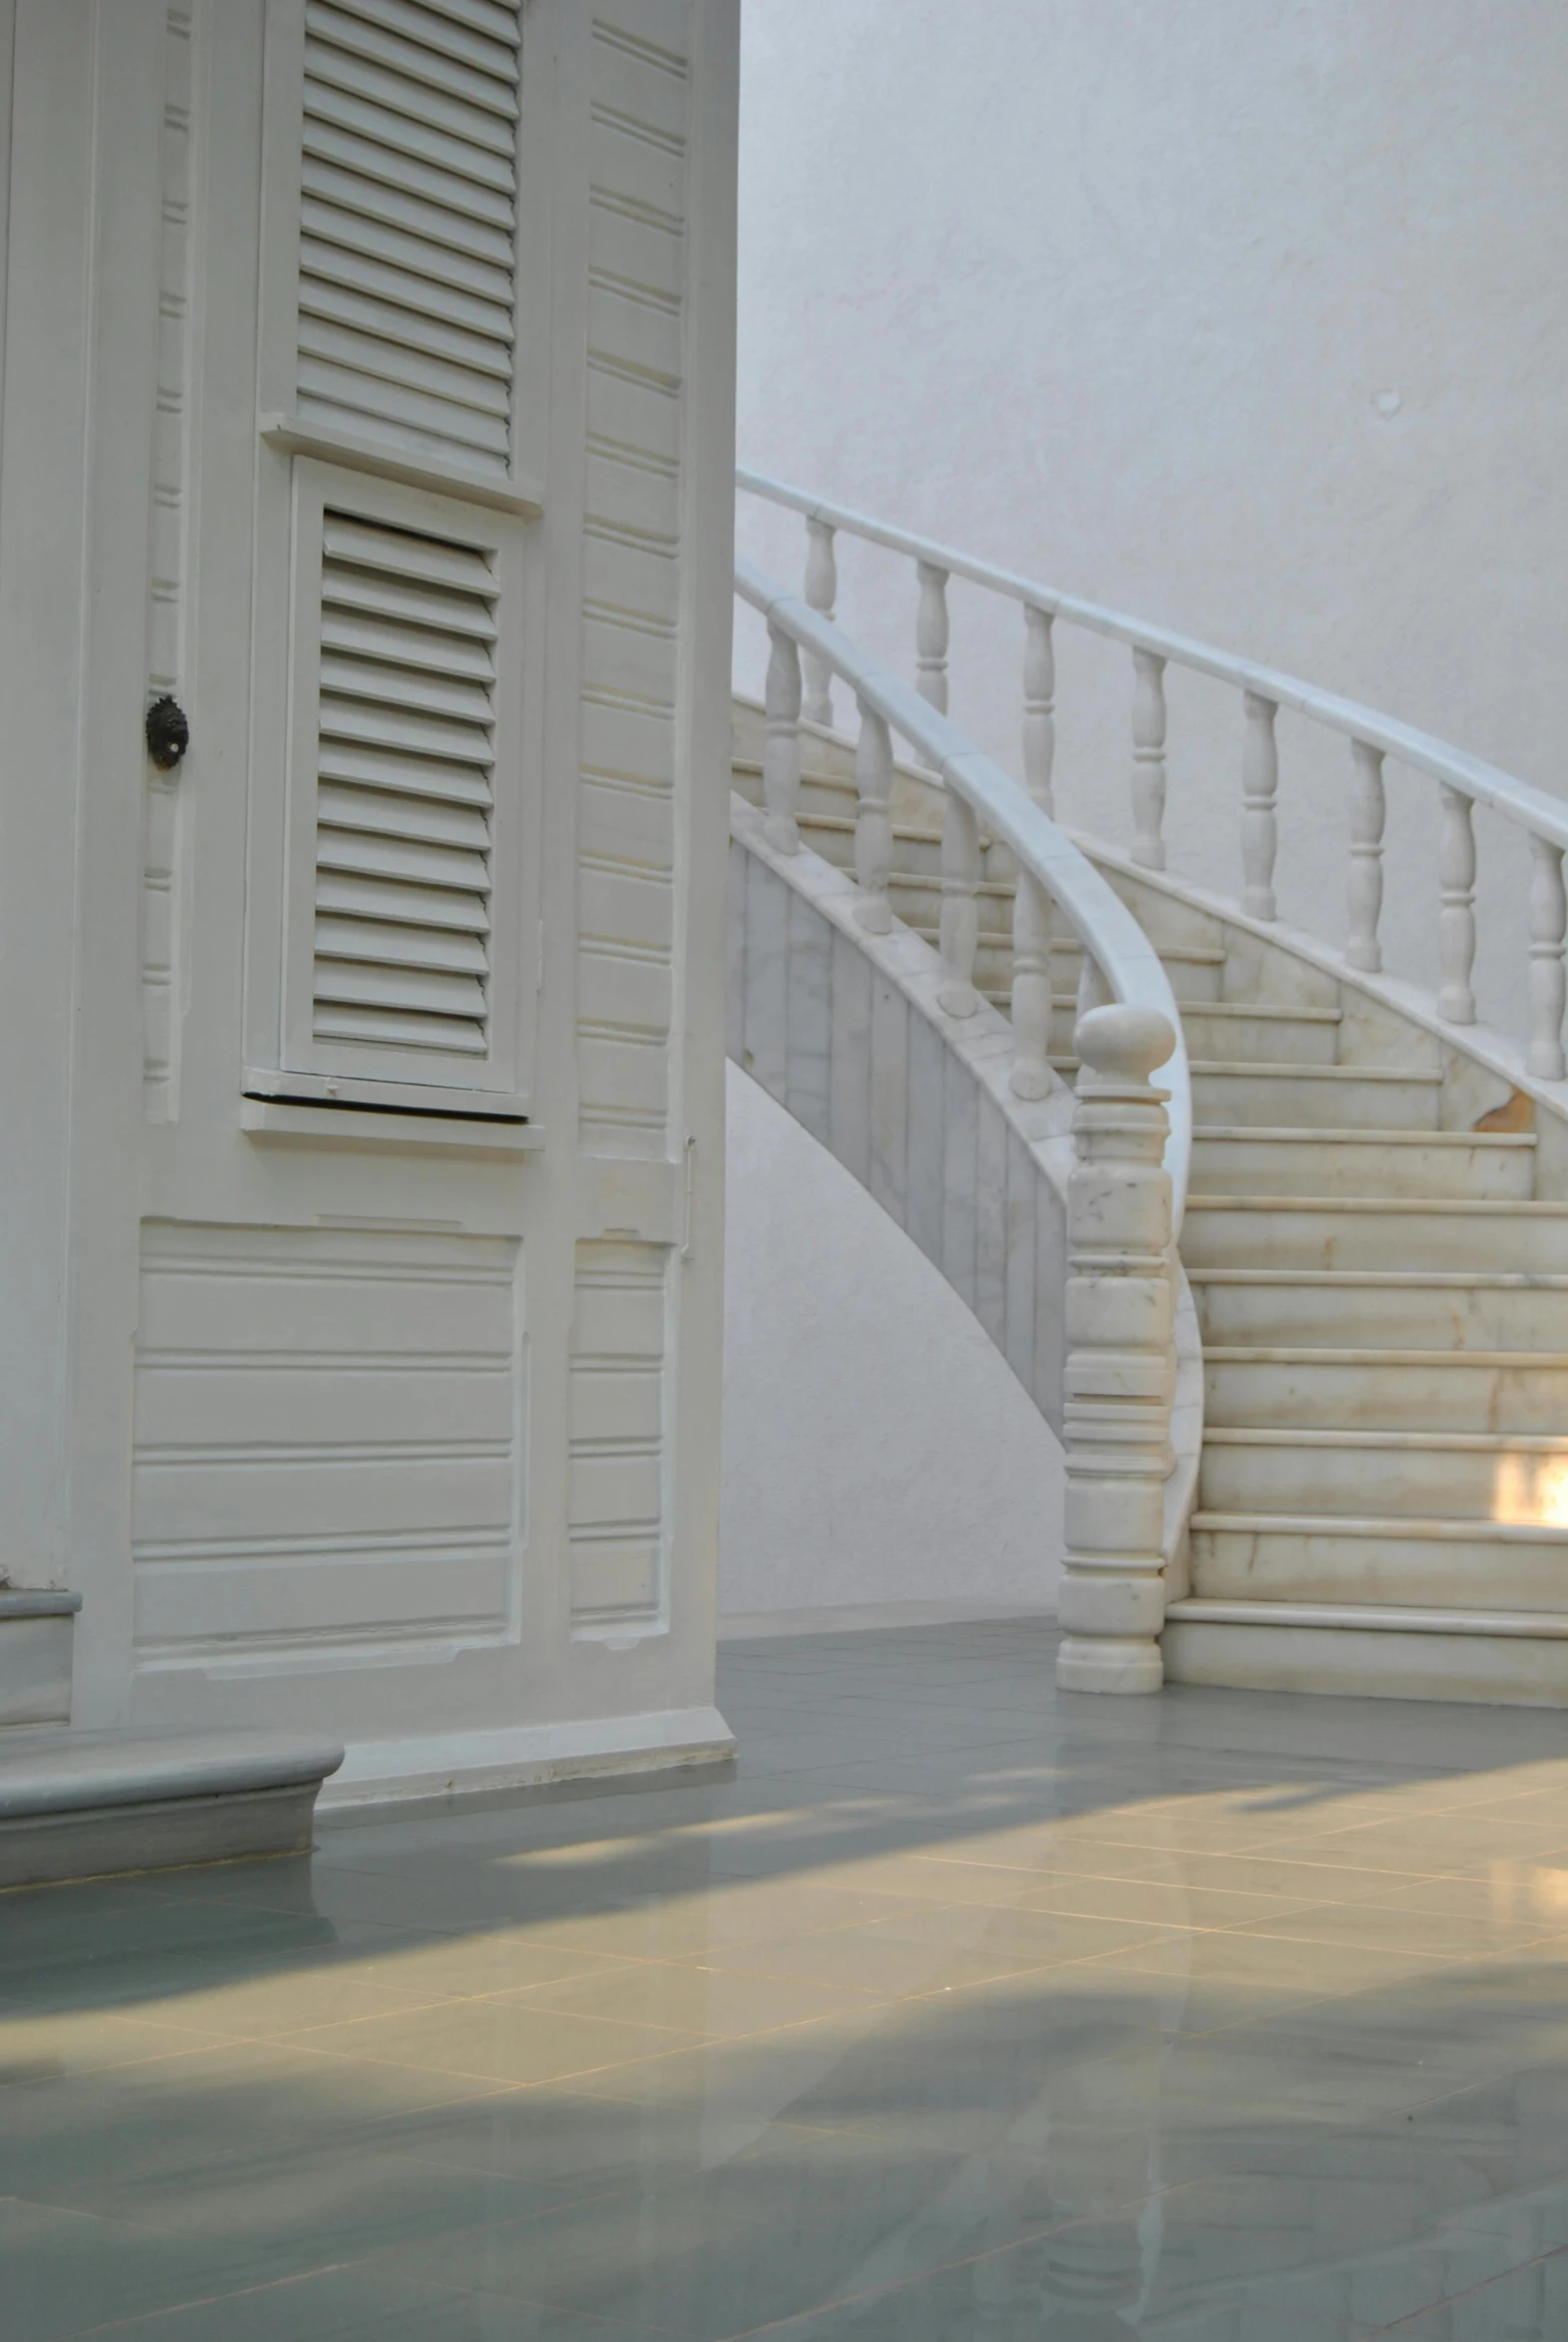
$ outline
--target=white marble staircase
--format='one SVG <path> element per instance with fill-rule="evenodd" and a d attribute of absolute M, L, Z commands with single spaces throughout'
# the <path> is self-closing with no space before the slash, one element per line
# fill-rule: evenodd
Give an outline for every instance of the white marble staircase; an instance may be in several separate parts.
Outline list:
<path fill-rule="evenodd" d="M 1193 1105 L 1191 1178 L 1180 1248 L 1203 1337 L 1204 1422 L 1187 1591 L 1175 1584 L 1163 1642 L 1168 1680 L 1568 1705 L 1568 1206 L 1562 1178 L 1568 1123 L 1538 1091 L 1527 1095 L 1430 1020 L 1400 1012 L 1384 984 L 1361 984 L 1193 891 L 1080 838 L 1160 950 L 1186 1031 Z M 942 794 L 908 764 L 894 778 L 891 905 L 912 931 L 937 948 L 942 884 Z M 800 839 L 829 863 L 852 866 L 857 788 L 851 744 L 803 725 Z M 975 983 L 1000 1008 L 1011 995 L 1014 878 L 1009 855 L 982 836 Z M 1080 954 L 1066 942 L 1053 948 L 1052 1067 L 1070 1079 Z M 735 788 L 756 801 L 761 789 L 762 710 L 737 703 Z"/>

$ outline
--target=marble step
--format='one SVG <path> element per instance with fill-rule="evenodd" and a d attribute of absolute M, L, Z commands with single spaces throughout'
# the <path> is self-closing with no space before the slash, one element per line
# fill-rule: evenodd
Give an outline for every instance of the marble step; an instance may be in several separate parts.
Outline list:
<path fill-rule="evenodd" d="M 1181 1238 L 1181 1258 L 1194 1279 L 1209 1269 L 1251 1269 L 1264 1260 L 1274 1269 L 1373 1270 L 1467 1269 L 1478 1272 L 1568 1274 L 1568 1202 L 1394 1197 L 1340 1198 L 1311 1196 L 1193 1195 L 1188 1200 Z"/>
<path fill-rule="evenodd" d="M 1195 1192 L 1232 1194 L 1529 1197 L 1533 1180 L 1534 1134 L 1358 1131 L 1354 1129 L 1222 1127 L 1210 1124 L 1194 1126 L 1190 1187 Z"/>
<path fill-rule="evenodd" d="M 1312 1345 L 1343 1343 L 1352 1336 L 1379 1348 L 1514 1350 L 1568 1352 L 1568 1276 L 1493 1272 L 1250 1268 L 1196 1269 L 1188 1267 L 1203 1339 L 1219 1344 Z"/>
<path fill-rule="evenodd" d="M 312 1843 L 313 1812 L 322 1781 L 343 1763 L 343 1747 L 320 1736 L 291 1731 L 166 1732 L 139 1730 L 18 1729 L 0 1734 L 0 1888 L 237 1859 L 308 1852 Z"/>
<path fill-rule="evenodd" d="M 1568 1617 L 1568 1530 L 1559 1527 L 1523 1526 L 1428 1518 L 1199 1510 L 1191 1523 L 1192 1594 L 1199 1599 L 1327 1602 L 1353 1609 L 1358 1603 L 1532 1611 Z"/>
<path fill-rule="evenodd" d="M 1168 1682 L 1291 1692 L 1554 1707 L 1568 1706 L 1568 1617 L 1547 1613 L 1439 1609 L 1400 1605 L 1342 1607 L 1327 1603 L 1232 1603 L 1191 1598 L 1171 1606 L 1162 1643 Z"/>
<path fill-rule="evenodd" d="M 1561 1433 L 1568 1420 L 1568 1354 L 1278 1346 L 1204 1346 L 1205 1426 L 1379 1429 L 1418 1431 Z"/>
<path fill-rule="evenodd" d="M 1162 953 L 1162 960 L 1177 1003 L 1184 1005 L 1190 1000 L 1210 1001 L 1216 999 L 1224 968 L 1224 953 L 1197 946 Z M 1004 1003 L 1010 996 L 1012 948 L 995 939 L 988 945 L 983 939 L 976 963 L 976 983 Z M 1053 938 L 1052 963 L 1054 994 L 1076 998 L 1068 979 L 1075 984 L 1082 956 L 1076 940 Z M 939 945 L 940 927 L 934 919 L 921 923 L 913 920 L 907 923 L 935 950 Z"/>
<path fill-rule="evenodd" d="M 1257 1062 L 1215 1062 L 1190 1058 L 1193 1116 L 1198 1123 L 1235 1127 L 1417 1130 L 1436 1131 L 1441 1084 L 1441 1074 L 1388 1069 Z"/>
<path fill-rule="evenodd" d="M 1248 1515 L 1320 1513 L 1382 1519 L 1401 1517 L 1543 1529 L 1568 1540 L 1568 1437 L 1558 1434 L 1463 1433 L 1209 1426 L 1205 1430 L 1198 1484 L 1198 1508 L 1202 1513 Z"/>
<path fill-rule="evenodd" d="M 1188 1002 L 1181 1012 L 1189 1059 L 1195 1062 L 1222 1064 L 1332 1065 L 1336 1058 L 1341 1012 L 1336 1009 L 1279 1006 L 1255 1001 Z"/>
<path fill-rule="evenodd" d="M 81 1596 L 74 1592 L 0 1588 L 0 1747 L 10 1728 L 69 1723 L 72 1698 L 72 1655 L 75 1617 L 81 1606 Z"/>

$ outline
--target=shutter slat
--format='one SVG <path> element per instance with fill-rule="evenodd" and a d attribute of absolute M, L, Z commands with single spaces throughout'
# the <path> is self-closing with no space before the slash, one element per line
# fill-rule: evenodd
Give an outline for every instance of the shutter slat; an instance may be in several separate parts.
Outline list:
<path fill-rule="evenodd" d="M 387 910 L 372 915 L 402 917 L 427 925 L 434 918 L 477 933 L 487 927 L 488 876 L 483 855 L 437 847 L 423 841 L 392 838 L 323 825 L 319 832 L 317 870 L 349 878 L 395 882 L 407 891 L 406 900 L 389 895 Z M 343 909 L 341 900 L 331 907 Z"/>
<path fill-rule="evenodd" d="M 372 23 L 348 6 L 330 4 L 330 0 L 310 0 L 307 12 L 307 31 L 321 41 L 412 78 L 422 78 L 428 86 L 514 121 L 517 115 L 515 60 L 510 60 L 510 72 L 497 70 L 494 56 L 485 68 L 437 52 L 427 41 L 412 42 L 396 29 L 396 15 L 383 3 L 375 9 L 379 22 Z M 428 32 L 427 18 L 421 29 Z"/>
<path fill-rule="evenodd" d="M 443 251 L 484 265 L 510 282 L 512 254 L 511 235 L 421 201 L 401 188 L 346 170 L 307 151 L 303 161 L 303 191 L 308 196 L 416 239 L 431 250 L 437 262 Z"/>
<path fill-rule="evenodd" d="M 333 152 L 339 136 L 367 150 L 356 165 L 396 185 L 411 184 L 427 198 L 502 226 L 513 222 L 514 177 L 509 142 L 501 155 L 470 137 L 451 135 L 384 103 L 380 93 L 361 97 L 336 84 L 353 61 L 317 51 L 307 101 L 306 138 L 313 151 Z M 323 73 L 321 67 L 338 68 L 333 79 Z M 363 73 L 359 78 L 374 82 L 374 73 Z M 416 95 L 409 86 L 407 103 Z M 474 114 L 475 126 L 485 120 Z"/>
<path fill-rule="evenodd" d="M 440 404 L 427 409 L 437 421 L 460 419 L 446 414 L 447 407 L 472 410 L 461 426 L 483 429 L 482 417 L 494 415 L 503 445 L 510 402 L 509 367 L 497 377 L 493 368 L 478 370 L 452 356 L 443 359 L 355 319 L 338 320 L 321 314 L 302 300 L 299 343 L 301 354 L 388 387 L 397 394 L 421 393 Z"/>
<path fill-rule="evenodd" d="M 348 54 L 323 39 L 312 47 L 313 112 L 458 174 L 511 193 L 514 120 L 449 95 L 435 85 L 418 51 L 405 50 L 391 72 L 362 54 Z M 335 106 L 328 93 L 335 93 L 341 102 Z"/>
<path fill-rule="evenodd" d="M 329 830 L 353 829 L 382 841 L 382 851 L 393 851 L 393 841 L 408 840 L 483 857 L 489 849 L 489 827 L 483 809 L 434 801 L 422 795 L 397 796 L 380 788 L 344 787 L 325 776 L 318 790 L 318 816 L 324 837 Z"/>
<path fill-rule="evenodd" d="M 497 80 L 516 82 L 520 31 L 516 7 L 505 0 L 499 6 L 482 0 L 335 0 L 339 12 L 366 20 L 381 30 L 398 33 L 442 56 L 456 59 Z"/>
<path fill-rule="evenodd" d="M 457 639 L 488 646 L 496 640 L 495 622 L 484 602 L 340 564 L 335 564 L 324 582 L 324 604 L 335 609 L 370 613 L 426 630 L 437 629 Z"/>
<path fill-rule="evenodd" d="M 426 387 L 443 387 L 445 366 L 459 367 L 474 375 L 496 377 L 502 387 L 496 411 L 508 412 L 512 357 L 509 337 L 485 336 L 357 291 L 349 283 L 327 283 L 302 269 L 301 314 L 357 331 L 390 345 L 394 352 L 420 354 L 431 365 L 425 377 Z"/>
<path fill-rule="evenodd" d="M 470 221 L 478 233 L 491 241 L 491 250 L 505 250 L 514 225 L 513 203 L 508 191 L 493 190 L 402 152 L 366 132 L 344 128 L 315 111 L 309 98 L 304 124 L 304 153 L 362 183 L 382 186 L 418 200 L 431 214 L 443 216 L 452 228 L 460 221 Z"/>
<path fill-rule="evenodd" d="M 354 655 L 359 658 L 389 660 L 423 672 L 477 680 L 486 692 L 494 676 L 488 645 L 384 618 L 373 612 L 359 613 L 346 608 L 329 609 L 323 614 L 322 648 Z"/>
<path fill-rule="evenodd" d="M 516 253 L 517 9 L 486 0 L 315 0 L 307 9 L 296 406 L 318 425 L 392 443 L 503 477 L 510 470 Z"/>
<path fill-rule="evenodd" d="M 355 890 L 345 882 L 322 881 L 319 887 L 320 908 L 316 932 L 319 998 L 329 979 L 321 972 L 328 961 L 350 962 L 355 968 L 376 967 L 447 974 L 481 982 L 487 971 L 486 931 L 421 926 L 418 922 L 391 920 L 380 916 L 390 906 L 373 891 L 369 913 L 350 900 Z M 341 913 L 330 897 L 344 897 Z M 380 893 L 389 898 L 394 890 L 387 888 Z"/>
<path fill-rule="evenodd" d="M 465 1017 L 482 1026 L 485 1015 L 484 989 L 478 977 L 435 969 L 419 969 L 351 958 L 347 952 L 324 954 L 319 949 L 316 966 L 317 1001 L 390 1007 L 399 1011 Z"/>
<path fill-rule="evenodd" d="M 303 262 L 313 273 L 389 295 L 392 292 L 411 309 L 452 318 L 498 336 L 512 333 L 511 286 L 506 270 L 488 261 L 380 222 L 363 211 L 349 210 L 319 198 L 307 198 L 302 207 Z"/>
<path fill-rule="evenodd" d="M 403 444 L 447 446 L 467 461 L 480 457 L 494 470 L 504 470 L 509 433 L 503 419 L 486 417 L 462 403 L 446 403 L 382 381 L 373 376 L 301 356 L 297 379 L 302 411 L 334 408 L 392 426 L 396 438 Z"/>
<path fill-rule="evenodd" d="M 488 1049 L 483 1026 L 476 1021 L 415 1015 L 411 1013 L 343 1003 L 320 1004 L 314 1027 L 318 1038 L 399 1050 L 420 1049 L 482 1057 Z"/>
<path fill-rule="evenodd" d="M 341 738 L 322 740 L 318 767 L 323 783 L 345 784 L 356 790 L 395 792 L 429 804 L 431 820 L 444 813 L 461 812 L 463 818 L 483 818 L 492 804 L 487 765 L 472 767 L 361 745 Z"/>
<path fill-rule="evenodd" d="M 483 601 L 487 612 L 494 590 L 493 574 L 486 558 L 472 547 L 393 530 L 344 514 L 329 511 L 324 522 L 324 560 L 333 566 L 356 565 L 384 575 L 431 585 L 452 587 Z"/>
<path fill-rule="evenodd" d="M 329 729 L 328 694 L 335 700 L 368 700 L 380 707 L 395 709 L 403 707 L 436 716 L 448 716 L 478 728 L 490 720 L 490 688 L 488 680 L 476 683 L 389 666 L 337 653 L 324 645 L 321 669 L 323 695 L 323 730 Z M 395 656 L 394 645 L 387 645 L 387 656 Z"/>
<path fill-rule="evenodd" d="M 488 1050 L 490 783 L 493 757 L 495 582 L 488 558 L 474 549 L 345 513 L 324 515 L 315 900 L 314 1032 L 318 1040 L 352 1042 L 358 1048 L 454 1052 L 469 1059 Z"/>

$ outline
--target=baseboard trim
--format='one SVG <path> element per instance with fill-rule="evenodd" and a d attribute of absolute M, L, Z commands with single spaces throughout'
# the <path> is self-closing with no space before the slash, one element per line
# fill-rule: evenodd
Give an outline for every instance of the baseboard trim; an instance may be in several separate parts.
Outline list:
<path fill-rule="evenodd" d="M 994 1622 L 1024 1619 L 1049 1622 L 1056 1620 L 1055 1606 L 1002 1602 L 918 1602 L 842 1605 L 722 1615 L 717 1623 L 720 1642 L 933 1625 Z"/>
<path fill-rule="evenodd" d="M 687 1781 L 724 1771 L 735 1757 L 735 1738 L 716 1708 L 702 1707 L 613 1718 L 350 1744 L 343 1766 L 317 1809 L 322 1825 L 435 1814 L 483 1803 L 500 1804 L 595 1786 L 647 1786 L 655 1776 Z"/>

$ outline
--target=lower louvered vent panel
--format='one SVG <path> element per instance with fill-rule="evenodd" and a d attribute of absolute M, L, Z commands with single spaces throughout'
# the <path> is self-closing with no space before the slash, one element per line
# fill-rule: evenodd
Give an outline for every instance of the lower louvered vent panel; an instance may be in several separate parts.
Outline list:
<path fill-rule="evenodd" d="M 490 888 L 497 583 L 489 557 L 479 549 L 329 510 L 324 519 L 313 1018 L 318 1040 L 482 1057 L 489 1047 Z"/>

